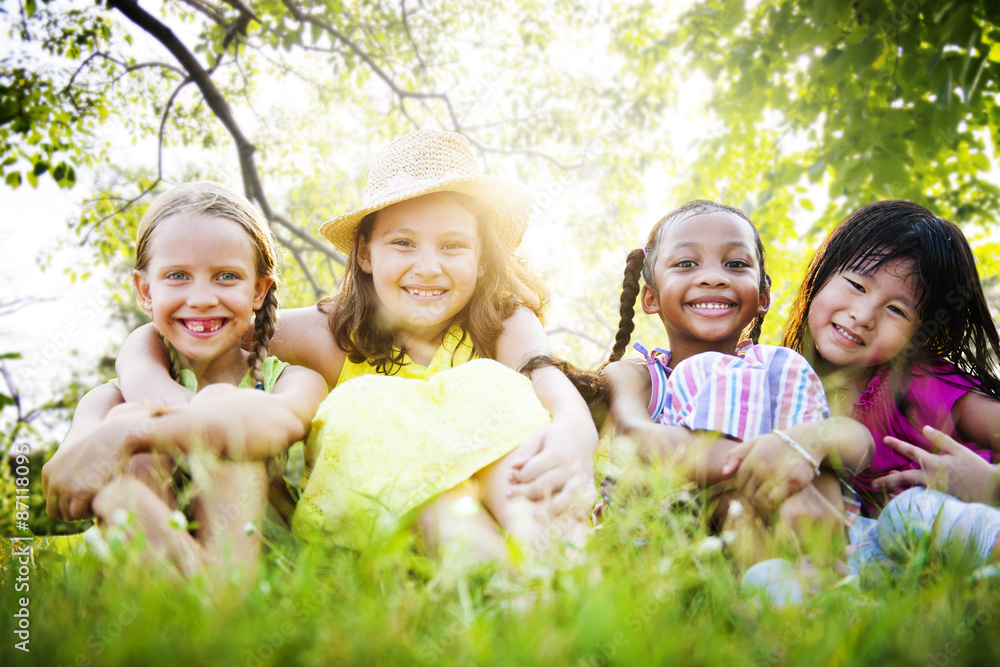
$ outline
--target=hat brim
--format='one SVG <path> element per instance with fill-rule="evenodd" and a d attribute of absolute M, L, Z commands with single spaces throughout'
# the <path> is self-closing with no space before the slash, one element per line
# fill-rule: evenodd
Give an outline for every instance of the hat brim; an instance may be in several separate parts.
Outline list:
<path fill-rule="evenodd" d="M 343 253 L 349 254 L 354 244 L 354 236 L 361 221 L 364 217 L 394 204 L 437 192 L 458 192 L 472 197 L 483 203 L 488 209 L 499 240 L 506 249 L 513 250 L 519 245 L 526 229 L 530 213 L 530 195 L 524 187 L 516 182 L 493 176 L 473 176 L 440 181 L 431 185 L 423 184 L 393 192 L 368 206 L 327 220 L 320 225 L 319 232 Z"/>

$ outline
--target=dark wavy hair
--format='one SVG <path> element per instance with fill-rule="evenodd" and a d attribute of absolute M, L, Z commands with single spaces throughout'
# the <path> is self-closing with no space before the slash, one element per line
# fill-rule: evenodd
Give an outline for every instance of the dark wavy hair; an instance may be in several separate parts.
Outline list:
<path fill-rule="evenodd" d="M 915 286 L 921 325 L 910 349 L 891 361 L 895 369 L 902 371 L 904 379 L 911 376 L 916 367 L 933 374 L 933 358 L 943 358 L 980 381 L 982 392 L 1000 401 L 1000 383 L 997 360 L 1000 349 L 1000 341 L 983 292 L 972 251 L 963 233 L 956 225 L 909 201 L 881 201 L 866 205 L 846 217 L 823 242 L 810 264 L 790 313 L 782 343 L 812 360 L 818 360 L 818 355 L 808 330 L 809 308 L 816 294 L 838 273 L 845 270 L 871 275 L 888 262 L 909 260 Z"/>
<path fill-rule="evenodd" d="M 477 218 L 481 249 L 482 276 L 478 278 L 473 295 L 468 303 L 456 316 L 455 321 L 463 330 L 462 341 L 469 335 L 478 357 L 496 358 L 496 342 L 504 327 L 504 322 L 521 306 L 525 306 L 541 318 L 548 301 L 548 293 L 540 279 L 518 258 L 501 245 L 487 210 L 475 198 L 461 193 L 446 192 Z M 329 328 L 337 343 L 352 362 L 357 363 L 367 360 L 379 373 L 393 374 L 403 365 L 406 352 L 398 337 L 398 331 L 380 316 L 372 276 L 361 269 L 357 261 L 360 240 L 370 241 L 377 216 L 376 212 L 365 217 L 359 225 L 346 264 L 342 281 L 337 293 L 320 301 L 318 306 L 328 317 Z"/>
<path fill-rule="evenodd" d="M 674 209 L 654 225 L 644 247 L 630 251 L 627 256 L 619 308 L 620 320 L 609 362 L 620 360 L 630 341 L 634 327 L 635 302 L 640 290 L 640 276 L 646 284 L 655 290 L 655 277 L 653 271 L 663 230 L 670 225 L 692 216 L 715 212 L 729 212 L 747 221 L 754 233 L 757 259 L 760 269 L 759 291 L 765 294 L 770 288 L 771 281 L 766 271 L 764 246 L 757 228 L 745 213 L 736 208 L 708 200 L 694 200 Z M 758 314 L 748 325 L 741 338 L 758 342 L 764 315 Z"/>

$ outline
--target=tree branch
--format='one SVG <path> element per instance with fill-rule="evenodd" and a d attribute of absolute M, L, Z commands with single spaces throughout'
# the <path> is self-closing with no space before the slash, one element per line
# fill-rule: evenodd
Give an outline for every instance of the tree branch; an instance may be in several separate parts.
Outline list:
<path fill-rule="evenodd" d="M 405 98 L 428 99 L 438 99 L 445 105 L 453 125 L 453 129 L 458 131 L 460 127 L 449 97 L 442 93 L 424 93 L 406 90 L 402 88 L 361 48 L 327 21 L 307 13 L 293 0 L 282 0 L 283 4 L 287 7 L 294 17 L 300 21 L 318 27 L 349 48 L 356 56 L 362 60 L 377 77 L 381 79 L 401 101 Z"/>
<path fill-rule="evenodd" d="M 302 256 L 301 251 L 292 243 L 291 239 L 286 238 L 275 232 L 274 234 L 275 238 L 293 257 L 296 261 L 310 285 L 317 299 L 322 298 L 326 294 L 314 277 L 307 263 Z"/>
<path fill-rule="evenodd" d="M 265 216 L 273 225 L 277 217 L 266 195 L 254 157 L 256 149 L 243 133 L 227 101 L 215 85 L 208 73 L 189 50 L 176 36 L 170 28 L 140 7 L 135 0 L 108 0 L 109 5 L 117 9 L 130 20 L 162 44 L 180 64 L 200 91 L 207 105 L 227 130 L 236 145 L 246 196 L 257 202 Z M 333 248 L 326 248 L 317 243 L 313 246 L 326 255 L 339 260 L 339 254 Z M 297 236 L 306 236 L 301 230 L 294 229 Z"/>
<path fill-rule="evenodd" d="M 180 0 L 185 4 L 191 7 L 200 13 L 206 16 L 215 23 L 221 25 L 225 24 L 225 17 L 217 8 L 199 0 Z"/>

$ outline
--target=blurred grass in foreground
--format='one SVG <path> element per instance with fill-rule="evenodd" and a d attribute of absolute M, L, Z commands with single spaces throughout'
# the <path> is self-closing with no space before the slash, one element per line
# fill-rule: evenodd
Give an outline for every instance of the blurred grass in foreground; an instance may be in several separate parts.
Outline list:
<path fill-rule="evenodd" d="M 86 554 L 66 558 L 51 550 L 37 549 L 28 592 L 15 592 L 17 566 L 7 542 L 2 558 L 3 636 L 0 659 L 3 665 L 270 665 L 393 664 L 414 665 L 529 664 L 590 666 L 620 664 L 723 664 L 728 665 L 997 664 L 1000 653 L 1000 578 L 973 580 L 967 565 L 919 550 L 896 576 L 871 571 L 854 585 L 828 586 L 799 607 L 772 610 L 741 591 L 728 546 L 710 535 L 684 489 L 653 474 L 643 480 L 644 493 L 620 491 L 628 510 L 612 509 L 604 527 L 592 534 L 581 563 L 544 576 L 529 566 L 512 578 L 491 567 L 459 572 L 417 554 L 409 533 L 396 534 L 360 554 L 335 549 L 323 554 L 279 544 L 267 557 L 267 565 L 251 581 L 183 581 L 137 560 L 133 549 L 124 548 L 112 566 Z M 30 597 L 30 654 L 17 650 L 13 612 L 22 596 Z"/>

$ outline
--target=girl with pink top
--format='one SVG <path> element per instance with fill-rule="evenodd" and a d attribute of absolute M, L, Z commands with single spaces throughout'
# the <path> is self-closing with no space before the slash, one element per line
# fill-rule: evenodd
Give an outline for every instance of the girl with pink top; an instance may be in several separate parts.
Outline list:
<path fill-rule="evenodd" d="M 911 201 L 882 201 L 865 206 L 847 217 L 831 234 L 814 257 L 794 304 L 783 343 L 807 356 L 822 378 L 835 414 L 847 414 L 864 423 L 875 437 L 876 451 L 871 467 L 855 476 L 853 483 L 861 494 L 864 514 L 879 519 L 875 540 L 880 551 L 893 550 L 903 537 L 932 529 L 939 544 L 959 539 L 977 561 L 995 555 L 1000 528 L 1000 511 L 988 505 L 997 503 L 1000 477 L 992 463 L 1000 449 L 1000 373 L 996 364 L 1000 341 L 981 287 L 971 248 L 959 228 Z M 947 493 L 924 490 L 934 485 Z"/>

